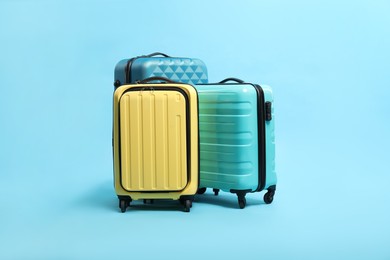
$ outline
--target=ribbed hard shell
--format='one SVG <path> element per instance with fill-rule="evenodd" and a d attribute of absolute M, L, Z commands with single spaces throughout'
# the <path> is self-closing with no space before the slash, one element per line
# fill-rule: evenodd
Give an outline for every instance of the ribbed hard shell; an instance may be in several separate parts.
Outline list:
<path fill-rule="evenodd" d="M 186 105 L 184 96 L 180 93 L 175 91 L 129 91 L 122 96 L 120 102 L 121 157 L 121 181 L 124 188 L 129 191 L 149 191 L 182 190 L 187 183 L 186 120 Z"/>
<path fill-rule="evenodd" d="M 254 86 L 250 84 L 207 84 L 195 86 L 199 96 L 199 120 L 200 142 L 200 187 L 205 187 L 221 189 L 226 191 L 235 190 L 256 190 L 261 184 L 265 189 L 276 184 L 275 159 L 274 107 L 272 103 L 272 121 L 265 121 L 265 143 L 258 139 L 258 120 L 263 117 L 258 114 L 258 94 Z M 260 183 L 259 174 L 259 161 L 259 150 L 260 146 L 265 146 L 265 183 Z M 264 102 L 273 102 L 272 89 L 267 86 L 262 86 Z"/>
<path fill-rule="evenodd" d="M 114 92 L 113 113 L 113 148 L 114 170 L 114 182 L 115 190 L 118 196 L 129 196 L 132 200 L 145 199 L 179 199 L 183 196 L 194 196 L 199 186 L 199 176 L 198 99 L 196 90 L 193 86 L 186 84 L 167 84 L 149 83 L 147 84 L 131 84 L 118 87 Z"/>
<path fill-rule="evenodd" d="M 259 182 L 258 173 L 258 148 L 257 125 L 257 93 L 253 86 L 249 85 L 238 86 L 222 85 L 210 85 L 196 85 L 199 97 L 199 118 L 200 140 L 200 165 L 201 187 L 207 187 L 218 188 L 227 191 L 231 189 L 243 190 L 244 189 L 256 189 Z"/>

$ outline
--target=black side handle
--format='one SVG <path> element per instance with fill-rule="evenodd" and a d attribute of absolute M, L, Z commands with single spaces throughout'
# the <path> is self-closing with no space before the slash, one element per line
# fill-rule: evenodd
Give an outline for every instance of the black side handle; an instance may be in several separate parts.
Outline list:
<path fill-rule="evenodd" d="M 155 76 L 157 77 L 151 77 L 135 82 L 138 84 L 143 84 L 148 83 L 152 81 L 157 81 L 155 80 L 163 81 L 163 83 L 178 83 L 176 82 L 175 82 L 167 78 L 163 77 L 159 77 Z"/>
<path fill-rule="evenodd" d="M 169 55 L 159 52 L 155 52 L 148 55 L 145 55 L 145 57 L 151 57 L 160 55 L 166 57 L 171 57 Z"/>
<path fill-rule="evenodd" d="M 225 83 L 229 81 L 234 81 L 238 83 L 244 83 L 244 81 L 240 79 L 231 77 L 229 78 L 227 78 L 219 82 L 220 83 Z"/>
<path fill-rule="evenodd" d="M 268 121 L 272 120 L 272 103 L 268 101 L 266 102 L 265 103 L 265 120 Z"/>

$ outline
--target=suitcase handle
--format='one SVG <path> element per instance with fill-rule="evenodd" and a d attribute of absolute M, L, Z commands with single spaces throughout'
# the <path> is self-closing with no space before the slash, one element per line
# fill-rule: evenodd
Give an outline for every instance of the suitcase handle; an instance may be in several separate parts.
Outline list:
<path fill-rule="evenodd" d="M 225 83 L 229 81 L 234 81 L 238 83 L 244 83 L 244 81 L 240 79 L 231 77 L 232 78 L 227 78 L 219 82 L 220 83 Z"/>
<path fill-rule="evenodd" d="M 171 57 L 169 55 L 159 52 L 155 52 L 148 55 L 145 55 L 145 57 L 151 57 L 160 55 L 166 57 Z"/>
<path fill-rule="evenodd" d="M 164 81 L 160 83 L 177 83 L 169 79 L 164 77 L 160 77 L 156 76 L 157 77 L 151 77 L 138 81 L 135 82 L 138 84 L 143 84 L 148 83 L 152 81 L 157 81 L 155 80 Z"/>

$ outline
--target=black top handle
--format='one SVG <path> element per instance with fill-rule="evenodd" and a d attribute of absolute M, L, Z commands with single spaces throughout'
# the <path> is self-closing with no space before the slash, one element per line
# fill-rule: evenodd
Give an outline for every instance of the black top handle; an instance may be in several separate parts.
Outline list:
<path fill-rule="evenodd" d="M 234 81 L 238 83 L 244 83 L 244 81 L 240 79 L 231 77 L 229 78 L 227 78 L 219 82 L 220 83 L 225 83 L 229 81 Z"/>
<path fill-rule="evenodd" d="M 169 79 L 168 78 L 155 76 L 156 77 L 151 77 L 141 80 L 140 80 L 135 83 L 139 84 L 143 84 L 148 83 L 152 81 L 157 81 L 155 80 L 164 81 L 159 83 L 178 83 L 176 82 L 175 82 Z"/>
<path fill-rule="evenodd" d="M 171 57 L 169 55 L 159 52 L 155 52 L 148 55 L 145 55 L 145 57 L 151 57 L 160 55 L 164 57 Z"/>

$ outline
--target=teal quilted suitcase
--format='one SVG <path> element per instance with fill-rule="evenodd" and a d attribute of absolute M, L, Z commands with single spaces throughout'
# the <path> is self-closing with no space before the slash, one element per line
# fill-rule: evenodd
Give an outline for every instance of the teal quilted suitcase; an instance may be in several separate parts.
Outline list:
<path fill-rule="evenodd" d="M 135 83 L 141 80 L 152 77 L 164 77 L 177 82 L 192 84 L 192 85 L 197 84 L 208 83 L 208 78 L 207 69 L 204 63 L 200 59 L 176 57 L 171 57 L 163 53 L 157 52 L 148 55 L 144 55 L 128 59 L 124 59 L 118 62 L 115 68 L 114 83 L 115 88 L 125 84 Z"/>
<path fill-rule="evenodd" d="M 238 79 L 230 78 L 215 84 L 200 84 L 195 86 L 198 92 L 199 100 L 200 161 L 200 187 L 198 194 L 204 193 L 207 188 L 212 188 L 216 196 L 220 190 L 237 194 L 240 208 L 244 208 L 246 204 L 245 195 L 250 192 L 257 192 L 268 189 L 264 196 L 264 203 L 272 203 L 276 188 L 275 155 L 274 112 L 272 89 L 268 86 L 246 83 Z M 235 83 L 226 83 L 232 79 Z"/>

